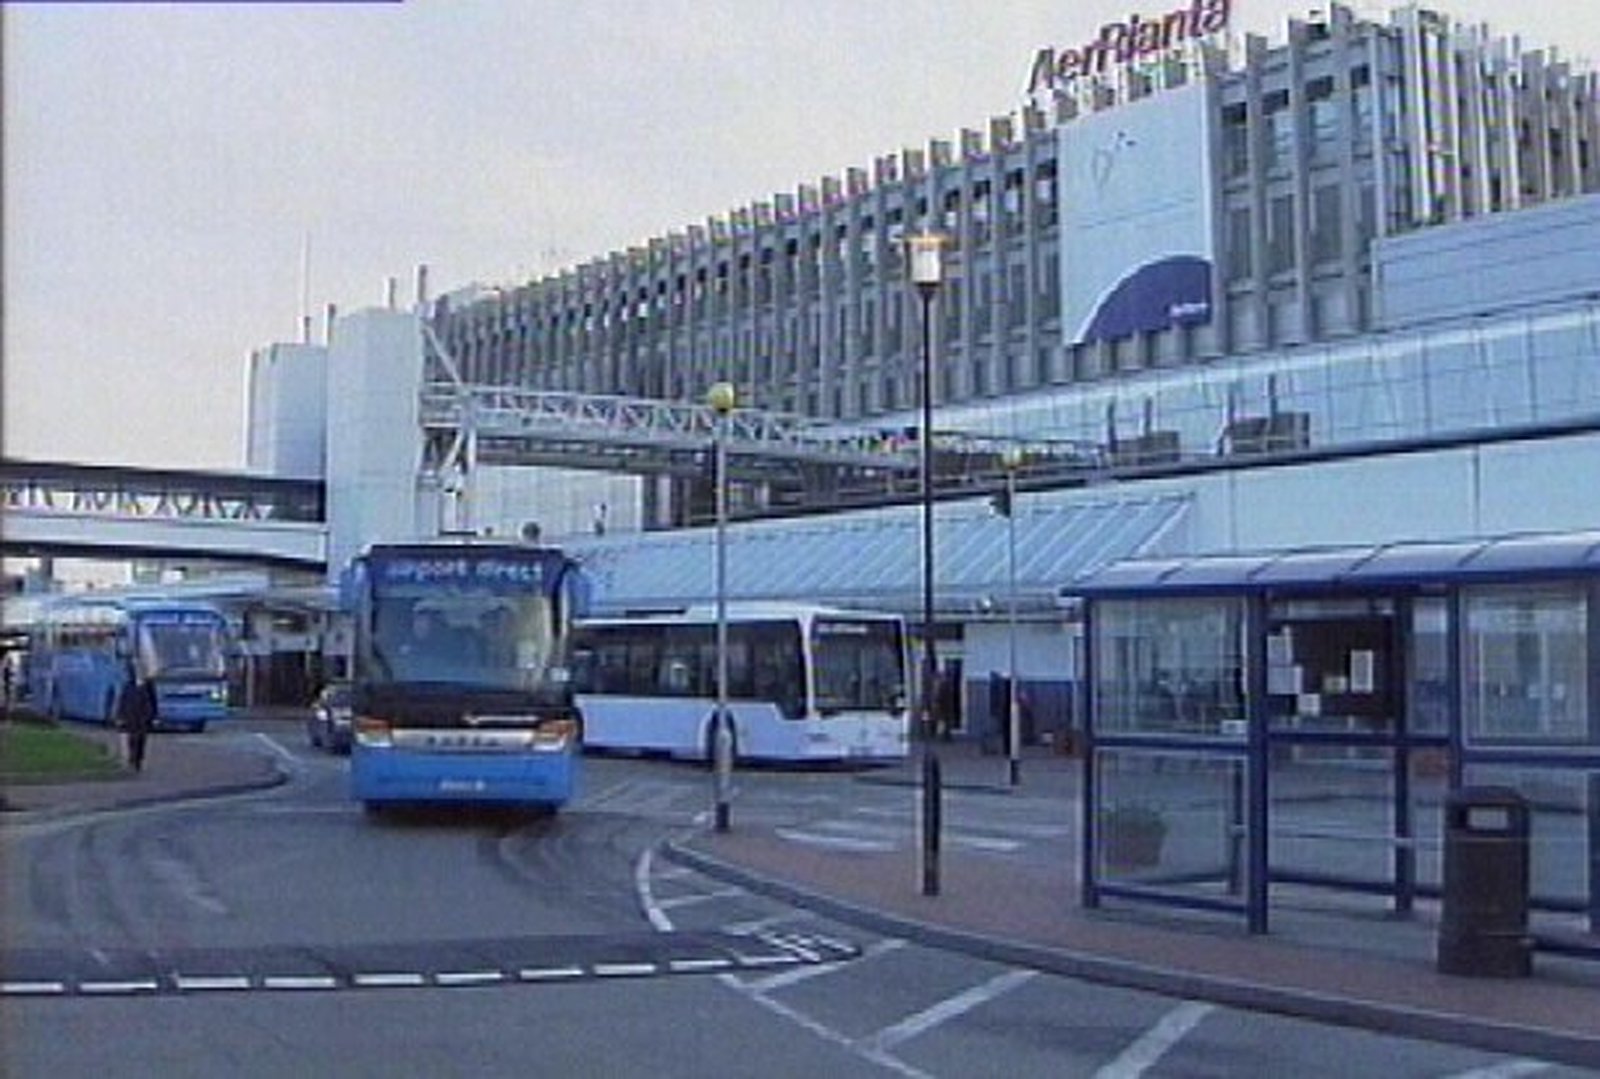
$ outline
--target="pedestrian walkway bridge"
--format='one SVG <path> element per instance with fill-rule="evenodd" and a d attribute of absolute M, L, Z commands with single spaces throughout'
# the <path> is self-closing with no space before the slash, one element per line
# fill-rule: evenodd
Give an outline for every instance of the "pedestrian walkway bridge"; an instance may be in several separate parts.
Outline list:
<path fill-rule="evenodd" d="M 5 514 L 0 547 L 7 555 L 59 554 L 115 558 L 189 556 L 312 569 L 323 567 L 327 556 L 323 482 L 216 472 L 59 463 L 8 459 L 0 461 L 0 506 Z"/>

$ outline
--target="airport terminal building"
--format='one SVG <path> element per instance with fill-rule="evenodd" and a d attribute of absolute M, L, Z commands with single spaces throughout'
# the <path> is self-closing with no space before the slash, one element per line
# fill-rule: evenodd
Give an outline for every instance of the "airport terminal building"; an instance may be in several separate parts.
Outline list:
<path fill-rule="evenodd" d="M 1440 879 L 1436 853 L 1421 845 L 1448 790 L 1490 781 L 1535 796 L 1535 899 L 1600 925 L 1600 487 L 1600 82 L 1559 56 L 1413 6 L 1380 24 L 1339 7 L 1290 24 L 1284 42 L 1229 37 L 1227 0 L 1172 5 L 1018 59 L 1030 100 L 1019 112 L 571 268 L 505 289 L 473 288 L 331 319 L 327 346 L 274 346 L 253 359 L 251 467 L 319 476 L 327 485 L 330 572 L 364 543 L 459 528 L 512 536 L 529 520 L 584 559 L 602 608 L 685 606 L 713 597 L 714 531 L 694 523 L 709 481 L 700 475 L 556 471 L 481 449 L 471 422 L 439 428 L 426 402 L 525 401 L 540 391 L 692 405 L 729 380 L 745 406 L 888 439 L 916 431 L 925 388 L 936 405 L 934 434 L 1070 447 L 1072 466 L 1021 470 L 1008 514 L 992 509 L 993 471 L 940 486 L 935 517 L 937 631 L 945 675 L 964 685 L 962 730 L 979 737 L 997 727 L 990 677 L 1013 670 L 1035 704 L 1025 736 L 1086 742 L 1089 819 L 1149 790 L 1186 792 L 1191 843 L 1150 870 L 1105 862 L 1110 833 L 1089 836 L 1085 901 L 1120 895 L 1237 911 L 1264 927 L 1267 882 L 1287 880 L 1377 892 L 1402 907 Z M 798 514 L 775 483 L 744 482 L 728 534 L 728 596 L 919 612 L 919 507 L 906 495 L 844 506 L 824 484 Z M 926 231 L 945 235 L 947 276 L 930 306 L 932 386 L 921 386 L 924 311 L 908 278 L 903 241 Z M 1375 840 L 1302 805 L 1336 805 L 1364 782 L 1386 807 Z"/>
<path fill-rule="evenodd" d="M 941 295 L 934 394 L 940 405 L 979 402 L 1324 342 L 1537 297 L 1537 282 L 1513 282 L 1512 294 L 1425 296 L 1387 280 L 1408 265 L 1388 241 L 1600 190 L 1600 105 L 1595 74 L 1415 7 L 1382 24 L 1358 20 L 1337 4 L 1319 21 L 1291 21 L 1285 44 L 1226 37 L 1227 0 L 1195 0 L 1191 8 L 1102 28 L 1090 47 L 1043 49 L 1017 66 L 1032 100 L 1018 113 L 873 163 L 582 264 L 560 274 L 469 300 L 438 300 L 432 320 L 467 381 L 699 401 L 713 381 L 731 380 L 750 406 L 850 421 L 893 416 L 919 404 L 918 313 L 906 283 L 903 239 L 931 229 L 948 236 L 948 283 Z M 1553 281 L 1563 267 L 1522 264 Z M 1445 280 L 1482 267 L 1446 265 Z"/>
<path fill-rule="evenodd" d="M 1290 22 L 1283 42 L 1229 35 L 1224 0 L 1200 1 L 1100 28 L 1086 46 L 1045 43 L 1017 71 L 1030 99 L 1018 113 L 737 210 L 527 284 L 428 297 L 419 279 L 417 308 L 330 313 L 328 345 L 274 345 L 252 357 L 250 467 L 327 483 L 330 573 L 366 542 L 459 528 L 469 496 L 473 530 L 515 535 L 527 521 L 585 552 L 611 606 L 703 602 L 711 592 L 711 530 L 683 527 L 706 502 L 706 478 L 526 468 L 485 455 L 470 476 L 444 474 L 419 396 L 473 386 L 699 403 L 713 381 L 733 381 L 742 405 L 855 428 L 905 432 L 918 423 L 922 312 L 907 278 L 902 241 L 929 229 L 948 236 L 947 279 L 932 305 L 935 429 L 1081 447 L 1086 468 L 1068 475 L 1022 475 L 1015 514 L 997 518 L 980 490 L 940 493 L 939 614 L 972 678 L 1000 668 L 998 613 L 1009 596 L 1032 625 L 1020 654 L 1025 668 L 1075 669 L 1080 658 L 1063 587 L 1115 558 L 1572 531 L 1600 527 L 1600 496 L 1563 478 L 1600 470 L 1600 87 L 1594 72 L 1414 6 L 1379 24 L 1334 4 L 1324 16 Z M 906 504 L 772 520 L 780 493 L 752 483 L 736 493 L 729 589 L 736 599 L 813 598 L 917 612 L 916 507 Z M 1009 538 L 1018 552 L 1014 587 L 1003 564 Z"/>

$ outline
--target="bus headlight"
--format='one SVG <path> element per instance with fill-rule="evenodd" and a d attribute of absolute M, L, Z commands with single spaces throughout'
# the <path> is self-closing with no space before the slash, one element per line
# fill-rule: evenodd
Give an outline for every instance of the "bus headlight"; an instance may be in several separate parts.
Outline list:
<path fill-rule="evenodd" d="M 393 745 L 392 729 L 389 722 L 379 718 L 362 716 L 354 721 L 353 729 L 356 743 L 362 746 L 373 748 L 387 748 Z"/>
<path fill-rule="evenodd" d="M 548 750 L 561 750 L 577 742 L 581 730 L 576 719 L 564 718 L 545 721 L 531 732 L 531 744 L 535 749 Z"/>

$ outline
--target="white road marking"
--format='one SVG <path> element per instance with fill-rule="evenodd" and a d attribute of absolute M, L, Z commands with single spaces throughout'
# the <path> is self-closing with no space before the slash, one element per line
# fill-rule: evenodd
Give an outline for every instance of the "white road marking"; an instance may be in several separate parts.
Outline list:
<path fill-rule="evenodd" d="M 1554 1066 L 1544 1062 L 1529 1060 L 1516 1060 L 1454 1074 L 1446 1079 L 1517 1079 L 1522 1076 L 1531 1075 L 1550 1070 Z"/>
<path fill-rule="evenodd" d="M 228 990 L 241 990 L 250 988 L 250 979 L 242 976 L 185 976 L 179 975 L 174 977 L 176 988 L 182 991 Z"/>
<path fill-rule="evenodd" d="M 748 921 L 727 924 L 723 927 L 724 931 L 734 935 L 754 935 L 762 930 L 775 926 L 804 919 L 807 915 L 804 911 L 795 910 Z"/>
<path fill-rule="evenodd" d="M 361 987 L 412 987 L 425 985 L 425 979 L 421 973 L 400 972 L 392 973 L 379 972 L 377 973 L 359 973 L 352 976 L 352 984 Z"/>
<path fill-rule="evenodd" d="M 897 846 L 912 841 L 913 833 L 909 824 L 904 826 L 884 825 L 852 820 L 835 819 L 816 822 L 809 826 L 820 831 L 844 834 L 852 839 L 863 842 L 885 841 Z M 1008 853 L 1021 849 L 1024 845 L 1022 841 L 978 834 L 967 831 L 948 829 L 944 833 L 945 841 L 953 846 L 962 846 L 985 851 Z M 839 842 L 831 837 L 829 842 Z"/>
<path fill-rule="evenodd" d="M 263 988 L 296 990 L 309 989 L 332 989 L 338 986 L 337 980 L 331 976 L 269 976 L 263 979 Z"/>
<path fill-rule="evenodd" d="M 726 898 L 742 896 L 748 894 L 744 889 L 731 887 L 698 893 L 694 893 L 657 900 L 657 907 L 662 910 L 669 910 L 684 906 Z"/>
<path fill-rule="evenodd" d="M 850 1038 L 769 996 L 746 987 L 737 974 L 723 973 L 717 976 L 723 985 L 818 1037 L 851 1053 L 910 1079 L 933 1079 L 929 1075 L 885 1053 L 875 1053 L 858 1045 Z M 653 849 L 646 849 L 635 865 L 636 892 L 650 922 L 659 932 L 671 932 L 674 927 L 670 917 L 660 909 L 653 895 L 651 880 Z M 706 960 L 677 960 L 670 963 L 670 970 L 686 971 Z M 702 814 L 703 819 L 709 819 L 709 814 Z M 781 920 L 793 920 L 787 916 Z"/>
<path fill-rule="evenodd" d="M 831 974 L 849 965 L 844 961 L 795 968 L 743 983 L 747 989 L 760 993 L 768 993 L 816 977 Z M 863 951 L 855 960 L 859 961 L 880 956 L 905 946 L 906 941 L 899 938 L 888 938 L 877 942 Z"/>
<path fill-rule="evenodd" d="M 147 861 L 155 875 L 161 878 L 183 899 L 194 906 L 214 915 L 225 915 L 229 913 L 229 909 L 199 875 L 192 865 L 166 855 L 154 855 Z"/>
<path fill-rule="evenodd" d="M 1136 1079 L 1150 1069 L 1172 1048 L 1215 1008 L 1211 1004 L 1190 1001 L 1181 1004 L 1169 1012 L 1153 1027 L 1129 1046 L 1116 1058 L 1095 1072 L 1095 1079 Z"/>
<path fill-rule="evenodd" d="M 953 846 L 963 846 L 980 850 L 1002 853 L 1014 852 L 1022 848 L 1024 844 L 1017 840 L 999 839 L 959 832 L 948 832 L 945 839 Z"/>
<path fill-rule="evenodd" d="M 780 837 L 794 842 L 830 848 L 862 852 L 888 852 L 895 849 L 895 844 L 891 842 L 865 840 L 839 836 L 829 836 L 780 827 L 776 832 Z"/>
<path fill-rule="evenodd" d="M 92 982 L 84 982 L 79 984 L 79 991 L 86 994 L 153 992 L 159 988 L 159 984 L 153 980 L 141 979 L 139 980 Z"/>
<path fill-rule="evenodd" d="M 533 968 L 523 968 L 517 973 L 520 980 L 533 982 L 577 978 L 582 977 L 585 972 L 582 967 L 569 966 L 565 967 Z"/>
<path fill-rule="evenodd" d="M 659 970 L 658 965 L 652 962 L 640 963 L 598 963 L 594 965 L 593 971 L 596 976 L 605 977 L 615 977 L 640 976 L 654 974 Z"/>
<path fill-rule="evenodd" d="M 31 995 L 60 994 L 65 992 L 66 988 L 65 984 L 61 982 L 43 981 L 39 982 L 6 982 L 0 983 L 0 994 Z"/>
<path fill-rule="evenodd" d="M 635 866 L 635 889 L 644 911 L 653 928 L 660 932 L 670 932 L 673 928 L 672 922 L 654 898 L 651 877 L 651 869 L 653 865 L 653 848 L 647 848 L 640 856 Z"/>
<path fill-rule="evenodd" d="M 705 972 L 716 970 L 725 970 L 733 965 L 731 960 L 724 958 L 697 958 L 695 959 L 677 959 L 669 961 L 669 970 L 678 973 Z"/>
<path fill-rule="evenodd" d="M 266 745 L 293 770 L 299 772 L 303 767 L 303 763 L 300 757 L 284 746 L 271 736 L 262 732 L 254 732 L 254 737 Z"/>
<path fill-rule="evenodd" d="M 1013 969 L 883 1029 L 863 1040 L 864 1047 L 874 1053 L 885 1053 L 895 1046 L 994 999 L 1036 977 L 1038 972 L 1031 970 Z"/>
<path fill-rule="evenodd" d="M 448 972 L 437 973 L 434 978 L 436 984 L 443 986 L 462 986 L 500 983 L 506 979 L 504 973 L 497 970 L 487 970 L 485 971 Z"/>
<path fill-rule="evenodd" d="M 933 1079 L 930 1075 L 886 1053 L 877 1051 L 862 1045 L 845 1035 L 768 995 L 745 989 L 734 975 L 725 974 L 720 977 L 724 984 L 743 993 L 751 1000 L 797 1025 L 818 1037 L 882 1067 L 913 1079 Z"/>

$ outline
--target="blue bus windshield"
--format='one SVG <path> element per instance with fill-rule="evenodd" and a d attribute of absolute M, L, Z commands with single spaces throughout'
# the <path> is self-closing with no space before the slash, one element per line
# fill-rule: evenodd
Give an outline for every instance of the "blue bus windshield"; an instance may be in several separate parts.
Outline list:
<path fill-rule="evenodd" d="M 223 678 L 226 674 L 225 625 L 220 617 L 207 613 L 185 612 L 155 612 L 140 615 L 137 621 L 137 644 L 142 667 L 150 676 L 161 679 L 188 678 Z"/>
<path fill-rule="evenodd" d="M 560 613 L 556 599 L 563 563 L 559 556 L 516 559 L 473 552 L 446 556 L 374 558 L 367 572 L 369 642 L 365 678 L 369 684 L 428 684 L 487 690 L 530 691 L 553 685 L 565 674 L 564 633 L 558 623 Z"/>

